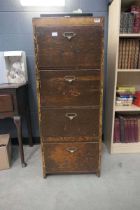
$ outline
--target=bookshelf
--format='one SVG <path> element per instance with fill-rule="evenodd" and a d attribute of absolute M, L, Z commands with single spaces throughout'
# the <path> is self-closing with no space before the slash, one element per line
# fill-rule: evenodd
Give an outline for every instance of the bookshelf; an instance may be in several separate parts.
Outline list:
<path fill-rule="evenodd" d="M 109 29 L 108 36 L 108 73 L 106 89 L 106 95 L 105 118 L 105 141 L 109 150 L 111 154 L 120 153 L 140 153 L 140 142 L 126 143 L 114 143 L 114 131 L 115 117 L 117 113 L 127 114 L 132 113 L 136 114 L 140 114 L 140 107 L 133 104 L 130 106 L 116 106 L 116 92 L 117 86 L 135 86 L 136 90 L 140 90 L 140 66 L 133 66 L 129 67 L 129 65 L 124 68 L 122 65 L 121 69 L 119 65 L 120 53 L 120 43 L 122 39 L 131 40 L 135 40 L 140 40 L 140 33 L 132 33 L 120 32 L 121 22 L 121 12 L 127 11 L 132 5 L 136 5 L 140 6 L 140 1 L 136 0 L 113 0 L 109 7 L 109 22 L 108 31 Z M 137 44 L 134 45 L 137 46 Z"/>

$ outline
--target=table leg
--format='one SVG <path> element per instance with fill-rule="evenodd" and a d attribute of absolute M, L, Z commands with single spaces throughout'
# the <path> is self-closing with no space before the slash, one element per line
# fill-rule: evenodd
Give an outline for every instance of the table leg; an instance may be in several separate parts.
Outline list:
<path fill-rule="evenodd" d="M 19 116 L 14 116 L 13 120 L 14 118 L 14 121 L 17 131 L 18 140 L 19 144 L 19 148 L 21 160 L 22 167 L 26 167 L 27 165 L 25 162 L 24 158 L 24 154 L 22 140 L 22 134 L 21 121 L 21 117 Z"/>

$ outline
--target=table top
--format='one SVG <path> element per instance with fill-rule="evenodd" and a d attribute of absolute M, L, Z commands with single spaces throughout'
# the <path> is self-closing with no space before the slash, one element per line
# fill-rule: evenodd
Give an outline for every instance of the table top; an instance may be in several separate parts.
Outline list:
<path fill-rule="evenodd" d="M 0 84 L 0 89 L 10 89 L 14 88 L 14 89 L 18 88 L 27 84 L 27 82 L 25 83 L 6 83 Z"/>

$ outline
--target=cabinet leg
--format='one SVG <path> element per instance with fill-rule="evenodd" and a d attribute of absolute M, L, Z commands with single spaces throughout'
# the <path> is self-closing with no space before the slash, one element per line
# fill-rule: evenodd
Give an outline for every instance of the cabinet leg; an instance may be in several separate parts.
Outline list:
<path fill-rule="evenodd" d="M 100 170 L 96 172 L 96 174 L 99 178 L 101 176 Z"/>
<path fill-rule="evenodd" d="M 21 123 L 21 117 L 19 116 L 14 116 L 14 121 L 17 131 L 18 140 L 19 144 L 19 148 L 21 160 L 22 167 L 26 167 L 27 165 L 25 162 L 24 158 L 24 154 L 22 140 L 22 131 L 21 126 L 22 128 Z"/>
<path fill-rule="evenodd" d="M 29 108 L 27 108 L 26 115 L 27 126 L 29 139 L 29 145 L 32 147 L 33 146 L 32 133 L 31 121 L 30 117 L 30 113 Z"/>

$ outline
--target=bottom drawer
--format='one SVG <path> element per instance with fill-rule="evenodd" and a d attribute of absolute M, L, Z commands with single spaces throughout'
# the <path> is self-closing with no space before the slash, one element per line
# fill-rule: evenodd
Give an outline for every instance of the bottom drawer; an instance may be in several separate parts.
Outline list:
<path fill-rule="evenodd" d="M 74 172 L 80 173 L 85 172 L 95 172 L 98 170 L 99 158 L 99 144 L 97 143 L 52 143 L 48 143 L 43 145 L 44 155 L 45 157 L 46 173 L 49 173 Z"/>

